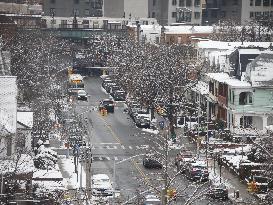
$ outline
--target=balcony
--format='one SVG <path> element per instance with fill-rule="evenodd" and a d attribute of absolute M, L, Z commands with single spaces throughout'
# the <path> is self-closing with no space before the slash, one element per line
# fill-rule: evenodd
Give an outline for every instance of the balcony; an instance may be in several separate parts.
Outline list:
<path fill-rule="evenodd" d="M 219 105 L 223 106 L 221 107 L 226 107 L 227 105 L 227 98 L 223 96 L 219 95 L 218 96 L 218 101 Z"/>

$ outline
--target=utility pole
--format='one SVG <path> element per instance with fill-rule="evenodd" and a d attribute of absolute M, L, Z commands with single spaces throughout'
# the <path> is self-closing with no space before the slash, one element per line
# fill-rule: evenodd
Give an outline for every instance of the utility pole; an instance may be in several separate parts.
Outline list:
<path fill-rule="evenodd" d="M 92 155 L 90 147 L 89 148 L 87 148 L 85 153 L 86 157 L 84 158 L 86 158 L 85 163 L 86 161 L 86 185 L 87 197 L 89 201 L 91 197 L 91 169 L 92 159 Z M 90 144 L 88 145 L 90 146 Z"/>
<path fill-rule="evenodd" d="M 167 191 L 169 187 L 168 186 L 168 136 L 165 132 L 165 130 L 163 130 L 163 135 L 165 138 L 165 162 L 164 179 L 164 189 L 162 190 L 162 194 L 161 199 L 162 197 L 162 203 L 163 205 L 167 205 Z"/>

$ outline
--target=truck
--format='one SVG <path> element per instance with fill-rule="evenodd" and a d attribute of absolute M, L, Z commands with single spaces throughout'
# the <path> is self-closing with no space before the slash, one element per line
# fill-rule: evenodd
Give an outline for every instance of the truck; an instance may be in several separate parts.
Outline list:
<path fill-rule="evenodd" d="M 69 95 L 70 94 L 77 94 L 78 90 L 84 90 L 84 84 L 83 77 L 79 74 L 70 74 L 69 76 L 68 85 L 69 83 L 68 88 Z"/>

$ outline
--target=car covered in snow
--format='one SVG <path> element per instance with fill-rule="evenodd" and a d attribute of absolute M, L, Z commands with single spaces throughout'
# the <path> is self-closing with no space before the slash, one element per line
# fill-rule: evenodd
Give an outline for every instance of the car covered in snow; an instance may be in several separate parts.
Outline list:
<path fill-rule="evenodd" d="M 109 176 L 105 174 L 97 174 L 92 176 L 92 182 L 91 186 L 93 195 L 96 196 L 112 196 L 113 194 L 113 189 L 112 182 L 110 180 Z"/>
<path fill-rule="evenodd" d="M 147 196 L 146 194 L 144 201 L 144 205 L 160 205 L 162 204 L 159 198 L 154 194 L 148 194 Z"/>

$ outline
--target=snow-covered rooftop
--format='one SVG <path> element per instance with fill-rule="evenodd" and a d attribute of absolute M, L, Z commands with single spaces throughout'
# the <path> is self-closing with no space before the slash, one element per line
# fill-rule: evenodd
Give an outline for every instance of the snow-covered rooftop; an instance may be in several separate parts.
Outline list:
<path fill-rule="evenodd" d="M 29 127 L 30 128 L 34 127 L 33 126 L 33 112 L 17 112 L 17 121 Z"/>
<path fill-rule="evenodd" d="M 244 42 L 242 45 L 242 42 L 229 42 L 217 41 L 213 41 L 209 40 L 211 41 L 202 41 L 197 43 L 197 47 L 203 49 L 222 49 L 227 50 L 236 48 L 241 47 L 245 47 L 243 48 L 250 47 L 257 47 L 268 48 L 272 42 Z"/>
<path fill-rule="evenodd" d="M 226 73 L 208 73 L 207 76 L 211 79 L 213 79 L 219 82 L 225 82 L 225 80 L 230 79 L 230 76 Z"/>
<path fill-rule="evenodd" d="M 226 73 L 208 73 L 207 75 L 210 79 L 214 79 L 214 80 L 222 83 L 226 83 L 228 85 L 232 87 L 238 87 L 251 88 L 251 84 L 250 83 L 246 81 L 242 81 L 231 77 Z"/>
<path fill-rule="evenodd" d="M 253 87 L 273 86 L 273 51 L 269 50 L 265 50 L 267 51 L 264 51 L 247 66 L 246 71 L 246 79 L 250 81 L 251 82 Z"/>
<path fill-rule="evenodd" d="M 225 83 L 232 87 L 240 87 L 251 88 L 251 84 L 250 83 L 246 81 L 242 81 L 237 79 L 233 79 L 232 78 L 225 80 Z"/>
<path fill-rule="evenodd" d="M 165 29 L 166 29 L 165 32 L 167 34 L 190 34 L 205 33 L 209 34 L 213 32 L 213 27 L 211 26 L 166 26 Z"/>

